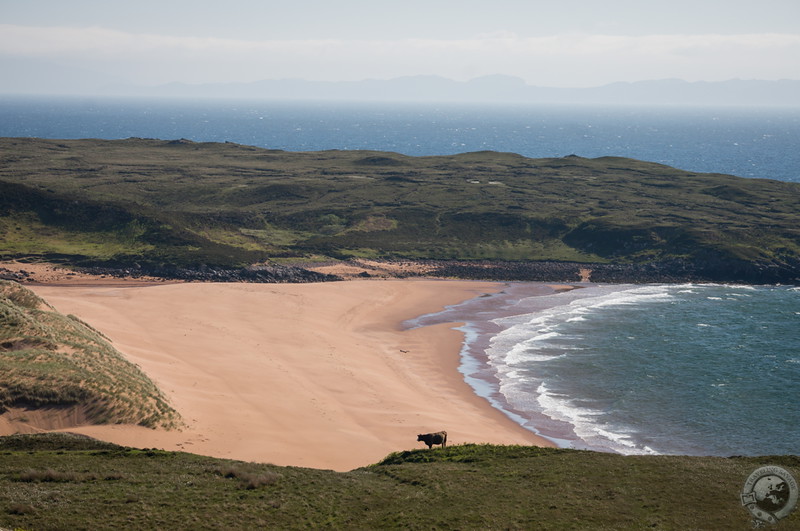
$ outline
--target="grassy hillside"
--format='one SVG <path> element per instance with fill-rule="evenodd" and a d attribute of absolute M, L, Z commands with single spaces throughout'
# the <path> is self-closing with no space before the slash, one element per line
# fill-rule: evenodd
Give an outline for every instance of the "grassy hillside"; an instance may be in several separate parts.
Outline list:
<path fill-rule="evenodd" d="M 128 361 L 98 332 L 75 317 L 60 314 L 29 290 L 14 282 L 0 280 L 0 415 L 10 408 L 36 409 L 41 408 L 60 409 L 93 423 L 129 423 L 152 427 L 175 427 L 180 423 L 179 415 L 167 403 L 163 395 L 138 367 Z M 14 419 L 21 424 L 27 424 L 26 419 Z"/>
<path fill-rule="evenodd" d="M 509 153 L 483 152 L 437 157 L 410 157 L 392 153 L 341 151 L 294 153 L 229 144 L 131 139 L 122 141 L 14 139 L 0 139 L 0 231 L 2 255 L 61 257 L 73 262 L 109 261 L 187 264 L 243 265 L 267 258 L 292 258 L 308 256 L 477 260 L 550 260 L 589 263 L 644 263 L 679 259 L 691 263 L 743 263 L 797 270 L 800 265 L 800 184 L 687 172 L 653 163 L 611 157 L 532 159 Z"/>
<path fill-rule="evenodd" d="M 796 477 L 800 471 L 800 457 L 716 458 L 668 456 L 632 456 L 515 446 L 465 445 L 432 450 L 416 450 L 392 454 L 380 463 L 346 473 L 230 461 L 172 452 L 127 449 L 72 436 L 52 434 L 45 436 L 15 436 L 0 439 L 0 526 L 7 528 L 42 529 L 302 529 L 310 528 L 363 529 L 750 529 L 750 514 L 741 506 L 740 493 L 749 474 L 762 465 L 782 466 Z M 790 529 L 800 525 L 797 511 L 781 522 L 777 528 Z"/>

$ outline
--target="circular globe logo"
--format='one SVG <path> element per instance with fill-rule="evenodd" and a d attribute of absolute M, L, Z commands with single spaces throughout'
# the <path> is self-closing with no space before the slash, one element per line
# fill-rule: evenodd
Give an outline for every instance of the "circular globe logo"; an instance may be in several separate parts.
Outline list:
<path fill-rule="evenodd" d="M 776 466 L 766 466 L 756 470 L 748 477 L 741 495 L 742 503 L 748 510 L 754 518 L 756 524 L 765 523 L 775 523 L 779 520 L 786 517 L 795 507 L 798 497 L 798 486 L 792 475 L 784 469 Z"/>

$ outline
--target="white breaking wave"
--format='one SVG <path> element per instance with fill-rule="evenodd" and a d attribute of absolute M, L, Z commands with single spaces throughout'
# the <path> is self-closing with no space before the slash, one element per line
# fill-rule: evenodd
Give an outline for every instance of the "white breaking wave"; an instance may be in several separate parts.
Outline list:
<path fill-rule="evenodd" d="M 482 350 L 472 358 L 478 385 L 471 383 L 496 407 L 523 426 L 566 447 L 591 449 L 628 454 L 652 454 L 675 451 L 729 456 L 733 452 L 763 452 L 758 445 L 743 441 L 736 430 L 736 407 L 724 408 L 738 390 L 753 387 L 734 378 L 741 354 L 733 342 L 730 355 L 715 359 L 713 346 L 728 339 L 718 334 L 730 325 L 757 335 L 772 321 L 746 320 L 749 311 L 777 318 L 779 307 L 792 317 L 799 315 L 796 295 L 800 287 L 755 287 L 688 284 L 684 285 L 592 286 L 555 295 L 521 298 L 503 308 L 503 316 L 490 321 L 498 328 L 483 326 L 491 334 L 481 337 Z M 773 365 L 784 375 L 797 375 L 800 357 L 777 344 L 782 360 L 766 352 L 754 358 L 769 367 Z M 707 351 L 714 364 L 696 364 L 694 353 Z M 722 440 L 711 436 L 713 427 L 727 434 Z M 712 417 L 704 413 L 704 402 L 717 413 Z M 791 335 L 791 324 L 785 332 L 776 328 L 776 333 Z M 763 304 L 776 296 L 774 305 Z M 691 348 L 675 346 L 685 341 Z M 709 389 L 703 393 L 694 393 L 698 388 Z"/>
<path fill-rule="evenodd" d="M 642 287 L 573 300 L 568 304 L 557 306 L 536 312 L 491 320 L 504 329 L 492 338 L 487 353 L 491 363 L 496 367 L 508 364 L 513 365 L 528 361 L 544 360 L 546 358 L 531 356 L 533 351 L 557 348 L 569 350 L 561 340 L 556 348 L 549 340 L 570 338 L 557 330 L 565 323 L 572 323 L 584 321 L 593 313 L 606 308 L 656 302 L 667 302 L 675 299 L 669 292 L 670 286 L 655 285 Z"/>
<path fill-rule="evenodd" d="M 627 455 L 658 455 L 658 452 L 647 446 L 637 445 L 628 434 L 615 432 L 599 424 L 597 418 L 600 412 L 574 406 L 572 402 L 566 397 L 550 392 L 545 383 L 541 383 L 537 391 L 538 395 L 537 399 L 544 413 L 550 417 L 567 422 L 572 425 L 576 435 L 589 446 L 596 448 L 602 448 Z"/>
<path fill-rule="evenodd" d="M 637 445 L 629 434 L 599 424 L 596 418 L 599 413 L 573 405 L 569 398 L 550 393 L 545 382 L 541 382 L 537 391 L 531 393 L 534 383 L 529 378 L 537 362 L 544 362 L 568 356 L 577 349 L 571 344 L 579 338 L 565 334 L 563 328 L 564 323 L 579 323 L 587 320 L 595 313 L 616 307 L 657 303 L 667 303 L 675 300 L 675 291 L 690 291 L 695 285 L 672 286 L 664 285 L 649 285 L 577 298 L 565 304 L 534 312 L 496 319 L 491 321 L 504 329 L 491 338 L 486 352 L 489 363 L 499 381 L 499 392 L 514 410 L 536 414 L 542 414 L 571 426 L 575 434 L 587 447 L 607 450 L 625 454 L 657 454 L 652 448 Z"/>

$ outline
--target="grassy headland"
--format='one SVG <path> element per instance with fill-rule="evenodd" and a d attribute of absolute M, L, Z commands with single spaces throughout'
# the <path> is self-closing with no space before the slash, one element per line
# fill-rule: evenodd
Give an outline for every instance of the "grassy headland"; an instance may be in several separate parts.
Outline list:
<path fill-rule="evenodd" d="M 396 452 L 377 464 L 346 473 L 222 460 L 183 453 L 124 448 L 72 436 L 55 434 L 43 436 L 16 436 L 0 439 L 0 527 L 35 529 L 135 528 L 140 529 L 300 529 L 325 527 L 339 529 L 745 529 L 751 526 L 749 513 L 741 506 L 740 493 L 749 474 L 762 465 L 782 466 L 796 476 L 800 470 L 800 460 L 797 456 L 737 457 L 632 456 L 518 446 L 458 445 L 443 449 Z M 779 524 L 787 529 L 799 524 L 800 516 L 795 512 Z"/>
<path fill-rule="evenodd" d="M 0 415 L 15 407 L 23 411 L 47 409 L 58 410 L 65 415 L 74 415 L 79 421 L 100 424 L 127 423 L 153 427 L 177 427 L 181 421 L 178 413 L 169 406 L 161 392 L 138 367 L 128 361 L 98 332 L 75 317 L 60 314 L 29 290 L 14 282 L 0 280 Z M 22 413 L 23 418 L 6 419 L 20 428 L 30 425 L 32 429 L 43 428 Z"/>
<path fill-rule="evenodd" d="M 239 267 L 268 259 L 353 258 L 574 262 L 588 264 L 674 264 L 714 280 L 796 281 L 800 274 L 800 184 L 688 172 L 653 163 L 612 157 L 532 159 L 509 153 L 481 152 L 449 156 L 413 157 L 384 152 L 338 151 L 295 153 L 230 144 L 134 139 L 115 141 L 0 138 L 0 230 L 3 258 L 38 257 L 75 264 L 210 266 Z"/>

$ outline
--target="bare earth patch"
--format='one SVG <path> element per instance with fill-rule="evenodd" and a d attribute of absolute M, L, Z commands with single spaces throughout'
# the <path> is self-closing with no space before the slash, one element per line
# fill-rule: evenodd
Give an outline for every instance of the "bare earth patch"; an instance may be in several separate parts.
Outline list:
<path fill-rule="evenodd" d="M 436 267 L 430 264 L 411 261 L 387 261 L 360 259 L 334 263 L 303 265 L 305 269 L 321 273 L 336 275 L 344 279 L 367 278 L 374 278 L 385 279 L 390 278 L 423 277 L 429 275 Z"/>
<path fill-rule="evenodd" d="M 79 405 L 71 406 L 57 406 L 33 408 L 15 407 L 9 407 L 0 417 L 0 434 L 36 433 L 54 430 L 61 430 L 90 424 L 85 408 Z"/>

